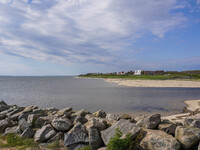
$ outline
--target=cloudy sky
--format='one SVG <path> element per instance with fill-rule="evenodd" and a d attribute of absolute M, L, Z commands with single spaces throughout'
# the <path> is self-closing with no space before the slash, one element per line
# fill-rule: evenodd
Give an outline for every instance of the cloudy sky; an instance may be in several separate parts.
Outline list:
<path fill-rule="evenodd" d="M 200 0 L 0 0 L 0 75 L 73 75 L 90 72 L 100 72 L 125 71 L 137 69 L 148 70 L 164 69 L 165 70 L 187 70 L 200 69 Z"/>

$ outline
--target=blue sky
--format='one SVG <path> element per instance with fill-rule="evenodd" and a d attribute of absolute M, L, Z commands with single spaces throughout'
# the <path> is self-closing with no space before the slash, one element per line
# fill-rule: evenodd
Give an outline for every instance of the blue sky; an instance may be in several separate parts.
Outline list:
<path fill-rule="evenodd" d="M 73 75 L 90 72 L 102 72 L 125 71 L 138 69 L 147 70 L 155 70 L 159 69 L 170 70 L 189 70 L 200 69 L 200 0 L 104 0 L 40 0 L 0 0 L 0 75 Z"/>

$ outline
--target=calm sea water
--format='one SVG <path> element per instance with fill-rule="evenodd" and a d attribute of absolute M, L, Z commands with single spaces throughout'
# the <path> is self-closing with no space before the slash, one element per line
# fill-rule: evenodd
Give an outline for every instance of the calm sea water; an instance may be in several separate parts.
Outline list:
<path fill-rule="evenodd" d="M 116 113 L 128 112 L 129 113 L 152 113 L 157 112 L 161 113 L 176 112 L 180 112 L 185 105 L 183 102 L 184 100 L 193 99 L 200 99 L 200 88 L 161 88 L 127 87 L 120 86 L 116 84 L 112 83 L 108 83 L 101 79 L 86 79 L 70 77 L 0 77 L 0 99 L 5 101 L 9 104 L 16 104 L 22 106 L 36 105 L 42 108 L 55 107 L 60 109 L 69 106 L 74 108 L 74 110 L 78 110 L 83 108 L 93 112 L 97 110 L 101 109 L 107 112 Z"/>

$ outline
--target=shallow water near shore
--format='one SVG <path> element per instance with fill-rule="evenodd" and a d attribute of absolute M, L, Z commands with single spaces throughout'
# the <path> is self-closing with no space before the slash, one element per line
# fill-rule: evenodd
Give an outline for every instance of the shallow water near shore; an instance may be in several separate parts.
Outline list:
<path fill-rule="evenodd" d="M 21 106 L 25 106 L 36 105 L 42 108 L 53 107 L 60 109 L 66 107 L 73 107 L 75 111 L 83 108 L 93 112 L 101 109 L 107 112 L 114 113 L 129 113 L 133 114 L 150 113 L 156 113 L 167 114 L 178 113 L 182 111 L 183 107 L 185 107 L 184 100 L 200 99 L 200 88 L 159 88 L 137 87 L 128 87 L 120 86 L 114 83 L 108 83 L 101 79 L 91 79 L 68 77 L 0 77 L 0 99 L 6 102 L 11 105 L 14 104 Z"/>

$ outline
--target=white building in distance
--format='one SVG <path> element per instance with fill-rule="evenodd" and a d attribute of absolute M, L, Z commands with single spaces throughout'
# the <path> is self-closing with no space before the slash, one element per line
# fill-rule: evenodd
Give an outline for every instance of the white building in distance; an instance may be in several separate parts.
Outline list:
<path fill-rule="evenodd" d="M 141 75 L 142 70 L 135 70 L 134 75 Z"/>

